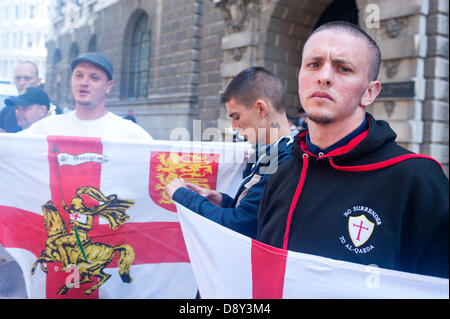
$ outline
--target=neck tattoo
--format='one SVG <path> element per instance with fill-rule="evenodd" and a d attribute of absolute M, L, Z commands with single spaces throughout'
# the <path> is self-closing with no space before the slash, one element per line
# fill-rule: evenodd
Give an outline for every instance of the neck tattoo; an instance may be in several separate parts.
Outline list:
<path fill-rule="evenodd" d="M 280 128 L 280 124 L 277 122 L 271 122 L 270 125 L 272 128 Z"/>

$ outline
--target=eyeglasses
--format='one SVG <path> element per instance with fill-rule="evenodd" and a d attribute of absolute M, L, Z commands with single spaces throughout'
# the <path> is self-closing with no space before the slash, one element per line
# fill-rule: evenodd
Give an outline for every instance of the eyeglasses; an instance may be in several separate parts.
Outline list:
<path fill-rule="evenodd" d="M 30 76 L 17 76 L 15 77 L 14 78 L 15 81 L 19 81 L 23 80 L 26 81 L 30 81 L 34 78 Z"/>

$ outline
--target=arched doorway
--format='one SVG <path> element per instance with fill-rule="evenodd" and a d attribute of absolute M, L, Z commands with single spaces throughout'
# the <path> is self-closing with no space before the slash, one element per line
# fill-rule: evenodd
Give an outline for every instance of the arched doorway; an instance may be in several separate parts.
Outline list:
<path fill-rule="evenodd" d="M 314 29 L 318 28 L 321 25 L 333 21 L 346 21 L 354 24 L 359 26 L 358 17 L 358 10 L 356 2 L 353 0 L 333 0 L 323 12 L 314 27 Z"/>

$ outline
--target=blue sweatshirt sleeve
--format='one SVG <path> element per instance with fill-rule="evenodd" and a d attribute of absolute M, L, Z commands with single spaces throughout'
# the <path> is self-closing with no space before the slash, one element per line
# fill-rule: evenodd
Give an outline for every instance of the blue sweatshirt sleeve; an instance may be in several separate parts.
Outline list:
<path fill-rule="evenodd" d="M 225 193 L 221 193 L 222 195 L 222 208 L 227 208 L 232 207 L 232 205 L 234 201 L 234 199 L 226 194 Z"/>
<path fill-rule="evenodd" d="M 173 200 L 187 208 L 213 221 L 247 236 L 254 238 L 256 237 L 257 216 L 260 200 L 266 181 L 263 177 L 260 181 L 247 190 L 247 192 L 240 202 L 238 206 L 234 207 L 219 207 L 210 202 L 207 198 L 185 188 L 180 188 L 173 194 Z M 232 202 L 232 198 L 225 194 L 224 200 L 228 203 Z"/>

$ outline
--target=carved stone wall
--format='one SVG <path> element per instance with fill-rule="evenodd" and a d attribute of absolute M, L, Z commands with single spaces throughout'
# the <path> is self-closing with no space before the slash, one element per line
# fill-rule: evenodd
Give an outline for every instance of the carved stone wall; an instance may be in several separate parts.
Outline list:
<path fill-rule="evenodd" d="M 383 59 L 379 77 L 383 84 L 384 90 L 389 94 L 378 98 L 369 110 L 376 118 L 388 121 L 398 135 L 397 141 L 412 151 L 432 156 L 442 163 L 448 176 L 448 123 L 449 119 L 448 94 L 448 1 L 434 0 L 429 1 L 417 0 L 410 1 L 380 1 L 376 2 L 379 8 L 380 20 L 380 28 L 366 28 L 367 32 L 376 40 L 380 47 Z M 358 6 L 362 8 L 375 2 L 366 0 L 358 0 Z M 360 19 L 364 17 L 364 11 L 360 10 Z"/>
<path fill-rule="evenodd" d="M 113 112 L 123 116 L 129 108 L 134 110 L 139 123 L 157 139 L 168 139 L 173 129 L 179 127 L 187 128 L 195 140 L 203 137 L 192 133 L 194 127 L 200 127 L 201 131 L 217 127 L 223 132 L 231 126 L 220 97 L 232 77 L 247 67 L 255 65 L 267 67 L 282 79 L 286 89 L 286 103 L 288 115 L 295 116 L 300 105 L 297 92 L 297 78 L 304 41 L 327 9 L 339 10 L 339 0 L 84 0 L 72 1 L 59 1 L 69 8 L 54 19 L 54 33 L 47 43 L 48 50 L 47 67 L 47 86 L 53 99 L 62 106 L 73 107 L 70 90 L 70 57 L 75 52 L 84 53 L 94 43 L 97 51 L 106 55 L 114 63 L 116 84 L 108 100 L 108 105 Z M 368 109 L 376 118 L 387 120 L 398 134 L 398 141 L 410 150 L 430 155 L 439 160 L 448 171 L 448 124 L 449 118 L 448 95 L 448 0 L 355 0 L 358 12 L 359 24 L 379 43 L 383 59 L 379 78 L 384 86 L 383 95 Z M 127 41 L 133 21 L 140 11 L 148 14 L 151 27 L 151 45 L 148 90 L 148 96 L 137 100 L 128 99 L 124 91 L 127 81 Z"/>

